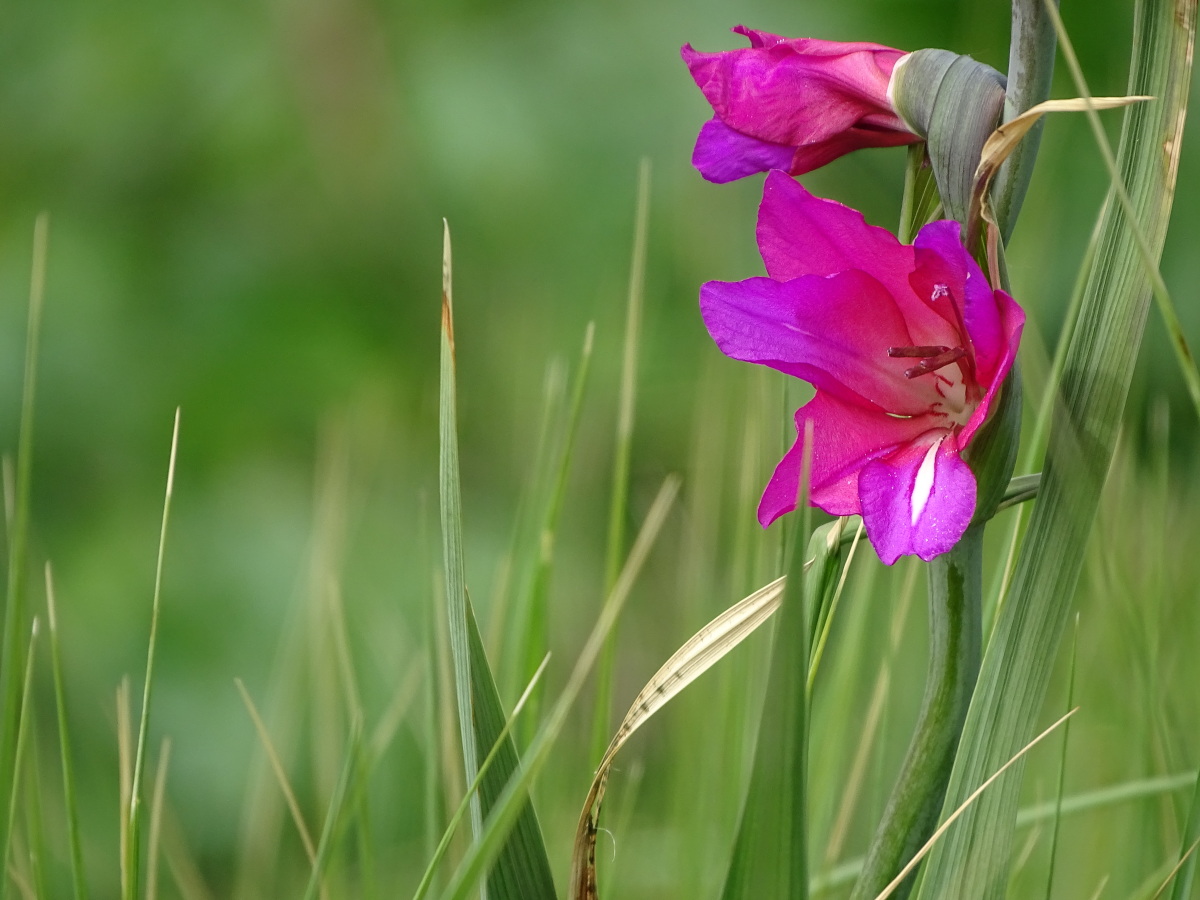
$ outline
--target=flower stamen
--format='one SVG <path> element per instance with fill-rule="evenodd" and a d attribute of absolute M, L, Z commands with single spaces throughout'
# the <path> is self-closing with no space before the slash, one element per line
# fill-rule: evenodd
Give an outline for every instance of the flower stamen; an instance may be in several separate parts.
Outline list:
<path fill-rule="evenodd" d="M 888 348 L 888 356 L 894 358 L 926 358 L 933 357 L 946 352 L 952 349 L 945 346 L 935 345 L 930 346 L 894 347 Z"/>
<path fill-rule="evenodd" d="M 950 348 L 939 346 L 917 346 L 913 347 L 893 347 L 888 349 L 888 356 L 894 358 L 920 358 L 921 362 L 914 366 L 905 370 L 904 374 L 906 378 L 911 379 L 933 372 L 967 357 L 967 352 L 963 347 Z"/>

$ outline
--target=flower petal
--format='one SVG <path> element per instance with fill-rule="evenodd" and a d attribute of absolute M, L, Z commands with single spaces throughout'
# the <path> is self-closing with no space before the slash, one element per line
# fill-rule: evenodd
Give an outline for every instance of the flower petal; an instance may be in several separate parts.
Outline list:
<path fill-rule="evenodd" d="M 715 183 L 727 183 L 744 177 L 773 169 L 786 169 L 791 166 L 795 151 L 791 146 L 762 141 L 736 131 L 715 118 L 705 123 L 700 130 L 692 156 L 692 164 L 706 180 Z"/>
<path fill-rule="evenodd" d="M 759 215 L 757 239 L 769 276 L 783 281 L 804 274 L 828 275 L 849 269 L 864 271 L 884 285 L 900 307 L 908 324 L 909 345 L 943 345 L 952 347 L 958 344 L 958 330 L 915 295 L 909 276 L 915 265 L 914 247 L 903 244 L 888 230 L 867 224 L 861 213 L 836 202 L 815 197 L 796 181 L 781 173 L 771 172 L 766 179 Z"/>
<path fill-rule="evenodd" d="M 846 403 L 829 393 L 819 390 L 814 398 L 795 414 L 797 440 L 777 466 L 763 494 L 758 511 L 760 523 L 765 527 L 779 517 L 795 508 L 798 493 L 805 422 L 813 422 L 813 445 L 810 496 L 812 504 L 833 515 L 848 515 L 861 513 L 859 497 L 859 473 L 868 462 L 890 454 L 938 428 L 940 422 L 932 415 L 901 418 L 870 411 L 856 405 Z"/>
<path fill-rule="evenodd" d="M 789 39 L 740 27 L 733 29 L 749 37 L 752 47 L 714 53 L 701 53 L 686 44 L 680 52 L 694 79 L 720 119 L 735 130 L 771 142 L 799 146 L 825 140 L 867 118 L 872 118 L 882 131 L 903 133 L 908 141 L 916 140 L 893 110 L 887 96 L 890 73 L 904 52 L 871 43 L 845 43 L 808 39 Z"/>
<path fill-rule="evenodd" d="M 958 304 L 969 340 L 974 344 L 976 376 L 980 384 L 988 384 L 994 377 L 997 365 L 1007 342 L 1001 323 L 997 299 L 982 270 L 961 242 L 959 222 L 946 220 L 929 223 L 920 230 L 914 243 L 916 267 L 910 279 L 913 291 L 935 309 L 949 322 L 957 326 L 957 315 L 950 305 L 952 301 Z"/>
<path fill-rule="evenodd" d="M 848 153 L 864 148 L 900 146 L 915 142 L 914 135 L 868 127 L 855 126 L 844 129 L 824 140 L 811 142 L 795 148 L 795 153 L 787 165 L 774 167 L 786 170 L 790 175 L 799 176 L 819 168 Z"/>
<path fill-rule="evenodd" d="M 973 412 L 969 421 L 956 437 L 958 446 L 965 449 L 976 432 L 987 420 L 992 402 L 1001 388 L 1016 358 L 1025 319 L 1024 310 L 1004 291 L 996 291 L 995 296 L 999 306 L 1001 330 L 1006 342 L 987 386 L 985 395 Z"/>
<path fill-rule="evenodd" d="M 891 566 L 901 555 L 914 554 L 927 561 L 951 549 L 963 535 L 974 513 L 976 497 L 975 477 L 956 449 L 955 442 L 947 435 L 932 442 L 920 441 L 909 444 L 890 456 L 872 461 L 863 467 L 859 479 L 859 491 L 864 523 L 869 539 L 883 562 Z"/>
<path fill-rule="evenodd" d="M 935 380 L 924 378 L 908 379 L 903 375 L 913 360 L 889 357 L 887 348 L 913 345 L 906 323 L 895 302 L 881 284 L 861 271 L 852 269 L 829 277 L 806 276 L 785 282 L 760 277 L 738 282 L 708 282 L 701 288 L 700 305 L 705 324 L 721 351 L 736 359 L 766 365 L 802 379 L 845 400 L 880 412 L 902 415 L 918 415 L 928 411 L 940 400 Z"/>

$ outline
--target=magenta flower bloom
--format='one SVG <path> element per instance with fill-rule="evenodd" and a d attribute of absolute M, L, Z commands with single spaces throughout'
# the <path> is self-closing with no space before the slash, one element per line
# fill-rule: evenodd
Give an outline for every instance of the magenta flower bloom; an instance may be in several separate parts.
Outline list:
<path fill-rule="evenodd" d="M 714 110 L 716 116 L 702 127 L 693 152 L 693 164 L 708 181 L 721 183 L 777 168 L 794 175 L 804 174 L 856 149 L 910 144 L 919 140 L 896 114 L 887 94 L 892 71 L 904 52 L 873 43 L 845 43 L 808 39 L 789 39 L 739 26 L 732 30 L 749 38 L 751 47 L 716 53 L 699 53 L 686 44 L 680 52 L 693 77 Z"/>
<path fill-rule="evenodd" d="M 758 242 L 769 275 L 738 282 L 709 282 L 701 288 L 700 303 L 705 324 L 722 352 L 736 359 L 763 364 L 812 383 L 816 396 L 795 414 L 798 439 L 778 465 L 760 501 L 759 518 L 764 527 L 796 506 L 805 422 L 813 422 L 811 503 L 833 515 L 862 514 L 869 539 L 885 564 L 911 553 L 927 560 L 954 547 L 970 523 L 976 504 L 976 479 L 963 457 L 983 423 L 1015 358 L 1025 313 L 1005 291 L 993 290 L 961 242 L 958 222 L 939 220 L 923 227 L 912 246 L 901 244 L 889 231 L 866 224 L 860 213 L 835 202 L 816 198 L 783 172 L 773 170 L 766 180 L 758 225 Z"/>

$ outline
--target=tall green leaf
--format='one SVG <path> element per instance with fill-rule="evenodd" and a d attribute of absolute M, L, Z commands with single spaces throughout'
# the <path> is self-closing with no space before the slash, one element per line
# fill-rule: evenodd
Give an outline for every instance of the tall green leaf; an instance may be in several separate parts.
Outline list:
<path fill-rule="evenodd" d="M 455 356 L 452 297 L 452 266 L 448 225 L 444 233 L 440 392 L 440 494 L 446 595 L 461 740 L 467 785 L 475 781 L 483 756 L 501 737 L 506 719 L 467 595 L 462 537 L 462 517 L 456 421 Z M 488 887 L 495 900 L 553 900 L 555 894 L 547 854 L 532 805 L 526 796 L 512 831 L 507 836 L 488 877 Z M 478 799 L 471 800 L 471 817 L 476 840 L 483 834 L 483 820 L 497 796 L 520 766 L 511 736 L 505 733 L 498 756 L 483 779 Z"/>
<path fill-rule="evenodd" d="M 986 652 L 978 687 L 969 713 L 944 809 L 952 810 L 1027 743 L 1034 731 L 1082 565 L 1085 546 L 1113 452 L 1151 295 L 1150 282 L 1134 230 L 1140 229 L 1155 261 L 1160 256 L 1173 197 L 1190 76 L 1196 0 L 1140 0 L 1135 9 L 1134 51 L 1128 94 L 1152 94 L 1160 99 L 1127 109 L 1118 152 L 1119 172 L 1133 202 L 1133 217 L 1112 201 L 1106 207 L 1099 246 L 1087 283 L 1078 327 L 1068 348 L 1038 504 L 1032 516 L 1011 589 Z M 1022 766 L 1016 765 L 978 799 L 929 854 L 918 897 L 1004 897 Z"/>
<path fill-rule="evenodd" d="M 824 534 L 812 532 L 812 511 L 807 502 L 812 439 L 811 426 L 805 435 L 800 494 L 791 561 L 773 641 L 768 687 L 761 717 L 750 783 L 723 892 L 723 900 L 772 897 L 781 900 L 805 900 L 808 895 L 807 798 L 808 677 L 813 610 L 808 598 L 824 596 L 823 585 L 814 585 L 804 574 L 804 545 L 812 537 L 812 578 L 836 580 L 836 570 L 824 564 L 837 542 L 827 542 Z"/>

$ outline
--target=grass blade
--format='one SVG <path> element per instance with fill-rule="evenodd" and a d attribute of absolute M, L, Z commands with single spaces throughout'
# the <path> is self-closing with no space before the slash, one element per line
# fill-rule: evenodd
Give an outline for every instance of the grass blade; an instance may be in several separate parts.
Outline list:
<path fill-rule="evenodd" d="M 817 553 L 827 552 L 831 543 L 812 533 L 812 510 L 808 503 L 812 440 L 811 422 L 806 427 L 791 563 L 781 605 L 781 614 L 773 641 L 767 691 L 762 712 L 749 787 L 722 896 L 726 900 L 766 897 L 805 900 L 808 895 L 807 798 L 808 680 L 814 610 L 808 598 L 824 597 L 824 590 L 808 583 L 804 575 L 804 547 L 813 537 Z M 821 564 L 812 569 L 825 580 L 838 569 Z"/>
<path fill-rule="evenodd" d="M 240 678 L 234 678 L 235 684 L 261 742 L 269 764 L 275 776 L 285 800 L 305 852 L 311 867 L 316 865 L 316 848 L 305 822 L 296 797 L 288 779 L 286 771 L 265 724 L 248 692 Z"/>
<path fill-rule="evenodd" d="M 470 785 L 459 806 L 451 817 L 437 846 L 431 856 L 421 880 L 413 896 L 413 900 L 423 900 L 430 890 L 435 872 L 450 845 L 458 826 L 469 808 L 471 799 L 480 788 L 484 778 L 504 746 L 513 725 L 526 703 L 544 671 L 549 658 L 548 654 L 515 704 L 512 713 L 488 754 L 481 764 L 475 782 Z"/>
<path fill-rule="evenodd" d="M 448 223 L 444 223 L 443 272 L 441 322 L 439 491 L 441 511 L 443 552 L 443 572 L 460 737 L 466 783 L 473 783 L 477 773 L 477 757 L 471 711 L 471 680 L 467 614 L 468 601 L 465 583 L 465 568 L 462 544 L 461 494 L 459 473 L 456 409 L 455 348 L 452 297 L 452 255 Z M 472 833 L 477 837 L 482 828 L 482 813 L 479 800 L 473 800 L 471 806 Z"/>
<path fill-rule="evenodd" d="M 56 605 L 51 566 L 47 561 L 45 568 L 45 580 L 48 614 L 52 672 L 56 703 L 67 832 L 73 889 L 76 900 L 86 900 L 88 895 L 86 877 L 83 864 L 74 773 L 72 761 L 66 709 L 65 690 L 59 648 Z"/>
<path fill-rule="evenodd" d="M 130 876 L 128 865 L 130 858 L 127 847 L 130 832 L 128 823 L 132 780 L 131 693 L 129 677 L 125 676 L 121 680 L 116 693 L 116 720 L 118 751 L 119 794 L 118 813 L 119 837 L 119 864 L 122 896 L 127 893 Z"/>
<path fill-rule="evenodd" d="M 29 518 L 29 502 L 32 473 L 33 422 L 36 393 L 38 350 L 45 285 L 48 233 L 48 214 L 42 213 L 36 219 L 33 238 L 32 267 L 16 470 L 10 516 L 7 584 L 3 631 L 0 648 L 0 800 L 6 808 L 12 804 L 17 788 L 15 769 L 16 743 L 21 709 L 21 703 L 25 624 L 25 568 Z M 0 818 L 0 859 L 8 860 L 11 841 L 8 818 Z M 0 866 L 0 900 L 8 895 L 8 879 L 2 875 L 4 866 Z"/>
<path fill-rule="evenodd" d="M 343 767 L 333 790 L 307 888 L 303 900 L 314 900 L 324 891 L 324 874 L 329 862 L 340 831 L 341 817 L 352 785 L 356 780 L 361 759 L 362 731 L 361 719 L 352 724 L 347 744 Z"/>
<path fill-rule="evenodd" d="M 964 731 L 944 810 L 953 809 L 1022 745 L 1034 731 L 1083 561 L 1084 551 L 1114 448 L 1150 298 L 1150 286 L 1134 233 L 1139 227 L 1146 236 L 1155 260 L 1161 251 L 1172 201 L 1190 77 L 1195 2 L 1180 6 L 1170 0 L 1141 0 L 1135 11 L 1135 46 L 1128 94 L 1151 94 L 1161 99 L 1126 110 L 1118 159 L 1121 175 L 1129 187 L 1137 217 L 1130 218 L 1117 203 L 1106 204 L 1101 238 L 1087 284 L 1078 327 L 1070 343 L 1040 491 L 1009 594 L 1001 610 Z M 1021 770 L 1019 765 L 964 815 L 961 823 L 930 854 L 920 889 L 923 900 L 952 896 L 1002 897 L 1005 891 Z"/>
<path fill-rule="evenodd" d="M 611 497 L 606 551 L 605 594 L 610 592 L 619 574 L 624 553 L 625 533 L 634 419 L 641 321 L 644 291 L 651 171 L 649 159 L 643 158 L 639 168 L 635 229 L 627 305 Z M 615 654 L 615 629 L 605 647 L 598 665 L 592 748 L 594 761 L 598 763 L 604 751 L 610 725 Z"/>
<path fill-rule="evenodd" d="M 147 882 L 145 896 L 147 900 L 157 900 L 158 867 L 158 853 L 161 833 L 166 780 L 170 757 L 171 743 L 168 737 L 162 741 L 153 789 L 147 852 Z"/>
<path fill-rule="evenodd" d="M 1060 825 L 1062 817 L 1064 787 L 1067 762 L 1067 753 L 1070 735 L 1070 721 L 1064 727 L 1057 777 L 1055 807 L 1052 822 L 1046 890 L 1046 900 L 1053 898 L 1053 887 Z M 1074 709 L 1075 680 L 1077 669 L 1079 625 L 1079 617 L 1076 613 L 1075 626 L 1072 644 L 1067 697 L 1067 709 Z"/>
<path fill-rule="evenodd" d="M 565 502 L 568 475 L 589 371 L 594 339 L 594 323 L 588 323 L 566 418 L 557 442 L 557 456 L 551 469 L 554 476 L 538 528 L 533 567 L 527 591 L 513 618 L 514 626 L 513 646 L 523 648 L 516 655 L 519 660 L 522 656 L 521 681 L 526 684 L 540 665 L 548 644 L 548 626 L 550 618 L 549 592 L 558 528 Z M 532 715 L 526 718 L 526 735 L 532 737 L 540 699 L 540 688 L 530 700 Z"/>
<path fill-rule="evenodd" d="M 495 745 L 508 717 L 504 714 L 471 607 L 465 581 L 456 415 L 455 354 L 452 295 L 452 269 L 449 230 L 445 225 L 444 236 L 441 348 L 440 447 L 440 492 L 445 582 L 451 649 L 459 718 L 459 728 L 467 784 L 474 783 L 479 774 L 480 748 Z M 543 839 L 530 801 L 526 796 L 514 814 L 518 824 L 498 850 L 494 869 L 489 873 L 488 885 L 497 900 L 535 900 L 554 897 L 553 881 Z M 501 741 L 502 749 L 471 802 L 471 817 L 476 840 L 482 840 L 484 815 L 520 766 L 511 736 Z"/>
<path fill-rule="evenodd" d="M 1030 750 L 1070 718 L 1078 709 L 1071 710 L 1021 748 L 1016 754 L 980 785 L 953 811 L 896 877 L 876 898 L 876 900 L 887 900 L 899 887 L 905 879 L 951 827 L 991 785 Z"/>
<path fill-rule="evenodd" d="M 1060 817 L 1090 812 L 1133 801 L 1159 797 L 1198 784 L 1197 773 L 1188 772 L 1172 775 L 1126 782 L 1062 798 L 1061 808 L 1056 799 L 1020 809 L 1016 817 L 1016 828 L 1021 829 Z M 848 884 L 857 878 L 864 860 L 860 857 L 843 862 L 813 882 L 813 893 L 829 892 Z M 1171 900 L 1187 900 L 1185 896 Z"/>
<path fill-rule="evenodd" d="M 152 693 L 156 644 L 161 598 L 162 579 L 166 540 L 174 482 L 180 423 L 180 411 L 177 407 L 175 414 L 157 556 L 144 685 L 136 748 L 129 793 L 128 834 L 124 847 L 127 858 L 125 864 L 128 877 L 125 886 L 125 900 L 135 900 L 139 892 L 141 823 L 143 814 L 142 787 L 148 740 L 149 718 Z"/>
<path fill-rule="evenodd" d="M 1098 148 L 1110 175 L 1115 196 L 1126 216 L 1137 251 L 1149 279 L 1152 292 L 1195 411 L 1200 417 L 1200 372 L 1187 342 L 1168 290 L 1159 270 L 1160 248 L 1154 250 L 1143 228 L 1139 225 L 1133 201 L 1127 190 L 1105 132 L 1097 114 L 1100 98 L 1092 98 L 1075 53 L 1056 6 L 1048 3 L 1047 8 L 1062 44 L 1063 54 L 1077 87 L 1087 104 L 1086 111 Z M 1180 25 L 1192 28 L 1194 41 L 1195 2 L 1180 4 Z M 1177 163 L 1179 148 L 1167 145 L 1166 151 Z M 1184 92 L 1184 108 L 1186 108 L 1186 86 Z"/>
<path fill-rule="evenodd" d="M 620 576 L 580 654 L 567 684 L 529 748 L 525 762 L 495 802 L 482 835 L 471 847 L 442 896 L 442 900 L 464 900 L 484 870 L 500 852 L 522 808 L 528 790 L 547 759 L 574 703 L 655 541 L 678 492 L 679 480 L 670 475 L 664 482 L 653 502 Z"/>
<path fill-rule="evenodd" d="M 40 626 L 36 617 L 32 621 L 31 631 L 26 654 L 24 676 L 20 684 L 20 714 L 17 718 L 12 774 L 13 787 L 5 817 L 6 833 L 11 837 L 14 829 L 20 792 L 20 786 L 22 771 L 22 759 L 26 743 L 29 739 L 31 709 L 29 705 L 33 677 L 34 655 Z M 7 848 L 3 860 L 3 870 L 0 875 L 6 882 L 9 869 L 8 863 L 10 848 Z"/>
<path fill-rule="evenodd" d="M 1198 773 L 1187 819 L 1182 837 L 1182 847 L 1193 849 L 1181 851 L 1181 864 L 1176 873 L 1170 900 L 1186 900 L 1191 896 L 1196 868 L 1196 854 L 1193 850 L 1200 838 L 1200 773 Z"/>

